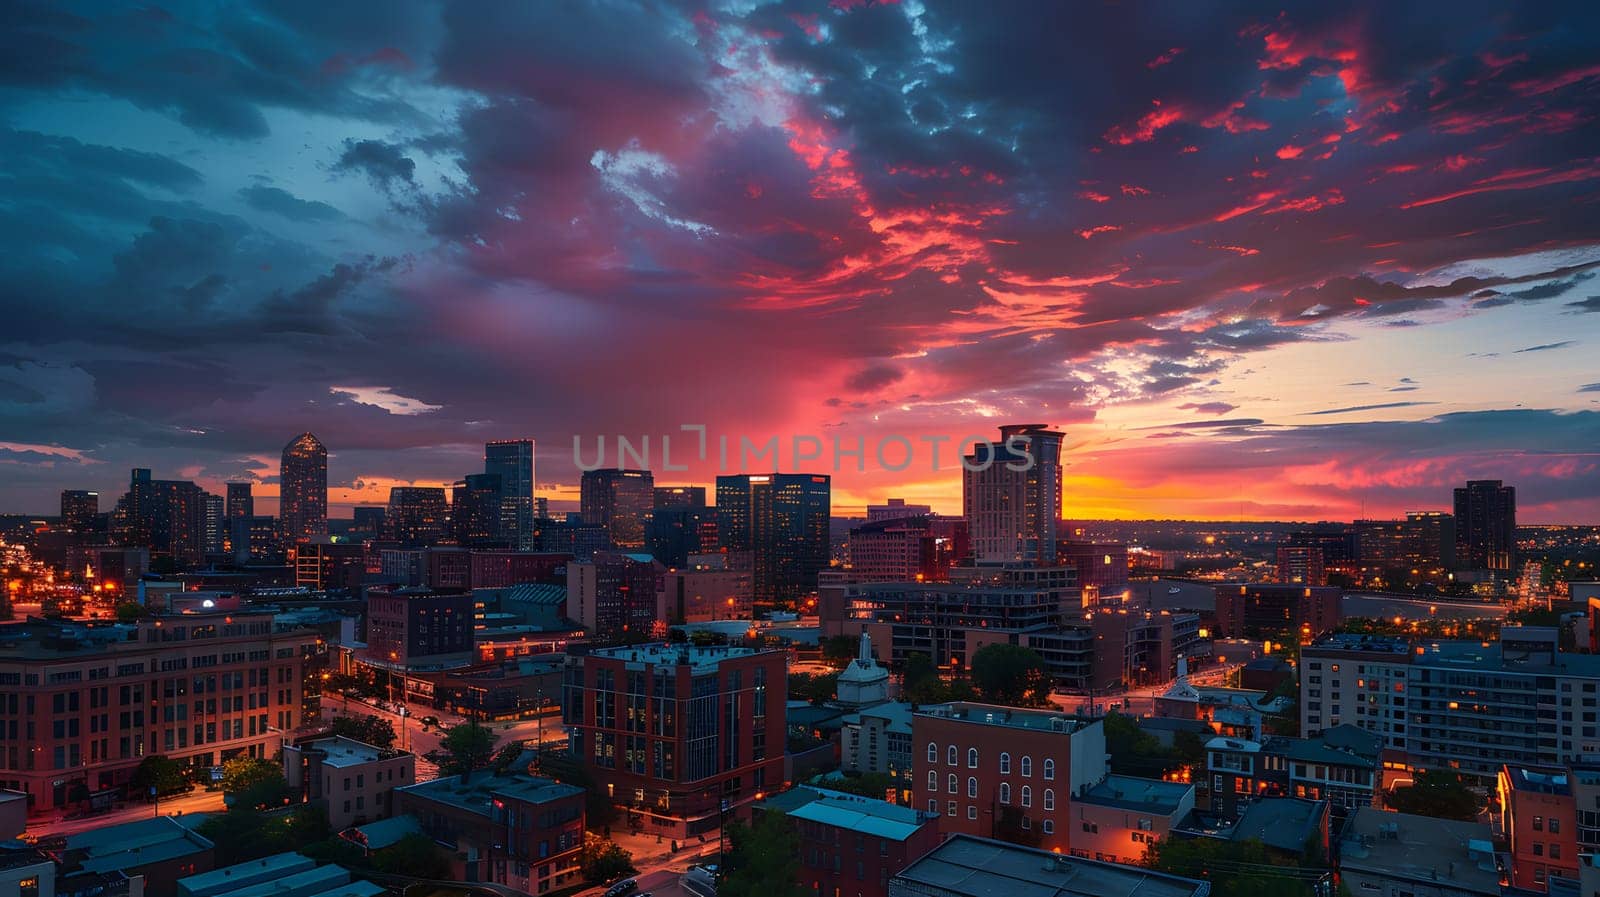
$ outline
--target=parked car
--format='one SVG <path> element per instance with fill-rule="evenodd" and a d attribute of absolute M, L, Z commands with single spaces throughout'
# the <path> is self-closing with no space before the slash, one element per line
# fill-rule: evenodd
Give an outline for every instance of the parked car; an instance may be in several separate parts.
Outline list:
<path fill-rule="evenodd" d="M 637 889 L 638 885 L 636 879 L 628 878 L 613 884 L 605 893 L 604 897 L 624 897 Z"/>

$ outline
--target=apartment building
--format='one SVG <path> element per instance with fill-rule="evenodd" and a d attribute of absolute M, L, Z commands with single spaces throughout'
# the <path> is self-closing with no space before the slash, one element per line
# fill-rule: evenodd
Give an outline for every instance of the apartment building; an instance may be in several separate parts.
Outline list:
<path fill-rule="evenodd" d="M 306 712 L 305 678 L 321 649 L 317 631 L 307 628 L 278 629 L 271 612 L 245 611 L 170 613 L 144 618 L 135 624 L 96 624 L 34 620 L 0 626 L 0 786 L 29 794 L 31 813 L 63 809 L 85 790 L 91 795 L 121 791 L 145 756 L 158 754 L 205 769 L 241 753 L 264 758 L 276 755 L 285 734 L 300 726 Z"/>
<path fill-rule="evenodd" d="M 415 756 L 407 752 L 380 748 L 340 735 L 284 746 L 282 760 L 288 785 L 307 800 L 324 804 L 332 829 L 337 832 L 372 821 L 392 816 L 394 790 L 415 783 Z"/>
<path fill-rule="evenodd" d="M 428 836 L 451 848 L 453 881 L 500 884 L 533 896 L 579 884 L 581 877 L 579 858 L 583 844 L 586 796 L 581 788 L 509 770 L 503 773 L 481 772 L 474 776 L 449 776 L 396 789 L 396 813 L 413 815 Z"/>

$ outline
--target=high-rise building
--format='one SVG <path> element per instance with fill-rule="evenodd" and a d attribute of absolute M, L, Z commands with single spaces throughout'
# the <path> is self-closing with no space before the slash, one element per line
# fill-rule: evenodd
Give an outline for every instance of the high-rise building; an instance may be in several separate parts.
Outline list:
<path fill-rule="evenodd" d="M 226 487 L 226 515 L 229 520 L 254 517 L 253 492 L 253 484 L 249 482 L 227 482 Z"/>
<path fill-rule="evenodd" d="M 227 526 L 224 497 L 207 492 L 202 494 L 203 510 L 203 544 L 205 554 L 220 554 L 224 549 Z"/>
<path fill-rule="evenodd" d="M 869 505 L 866 510 L 868 523 L 874 523 L 895 520 L 901 520 L 913 517 L 926 517 L 932 514 L 931 506 L 918 504 L 907 504 L 903 498 L 888 498 L 886 504 L 880 505 Z"/>
<path fill-rule="evenodd" d="M 227 482 L 226 487 L 225 514 L 226 522 L 225 534 L 227 550 L 233 554 L 236 562 L 242 562 L 248 559 L 249 545 L 249 521 L 254 515 L 252 482 Z"/>
<path fill-rule="evenodd" d="M 698 505 L 686 504 L 657 505 L 647 527 L 647 547 L 651 554 L 668 567 L 685 567 L 689 555 L 716 550 L 716 512 L 703 504 Z M 661 490 L 657 488 L 658 500 Z"/>
<path fill-rule="evenodd" d="M 1457 562 L 1462 569 L 1508 571 L 1513 570 L 1515 557 L 1516 502 L 1515 487 L 1504 486 L 1500 480 L 1476 480 L 1454 490 L 1454 512 L 1456 528 L 1456 548 Z"/>
<path fill-rule="evenodd" d="M 501 515 L 500 534 L 512 542 L 512 547 L 526 551 L 534 548 L 535 441 L 531 439 L 493 440 L 485 444 L 484 473 L 499 476 L 501 483 Z"/>
<path fill-rule="evenodd" d="M 581 515 L 585 523 L 604 526 L 613 545 L 621 548 L 639 548 L 645 545 L 645 528 L 654 505 L 654 483 L 651 471 L 609 468 L 585 471 L 581 481 Z"/>
<path fill-rule="evenodd" d="M 463 546 L 494 547 L 505 544 L 507 540 L 503 527 L 508 523 L 515 527 L 515 517 L 508 521 L 503 513 L 503 483 L 498 473 L 468 475 L 453 490 L 451 528 L 458 543 Z"/>
<path fill-rule="evenodd" d="M 375 587 L 368 590 L 368 632 L 366 656 L 381 665 L 405 667 L 414 664 L 442 665 L 470 660 L 473 646 L 474 618 L 473 596 L 469 591 L 437 592 L 425 587 Z"/>
<path fill-rule="evenodd" d="M 1277 550 L 1277 583 L 1322 586 L 1327 584 L 1325 562 L 1322 548 L 1313 546 L 1282 545 Z"/>
<path fill-rule="evenodd" d="M 980 561 L 1017 561 L 1046 565 L 1054 562 L 1062 494 L 1060 455 L 1063 435 L 1037 423 L 1002 426 L 1000 442 L 975 444 L 973 454 L 966 456 L 963 474 L 963 506 L 975 558 Z"/>
<path fill-rule="evenodd" d="M 90 532 L 97 528 L 96 523 L 99 512 L 99 497 L 97 492 L 82 490 L 62 490 L 61 495 L 61 527 L 74 532 Z"/>
<path fill-rule="evenodd" d="M 753 557 L 754 599 L 757 603 L 792 602 L 816 590 L 818 573 L 829 564 L 831 480 L 827 475 L 773 473 L 764 475 L 739 474 L 717 477 L 716 488 L 719 534 L 723 547 L 731 551 L 750 551 Z"/>
<path fill-rule="evenodd" d="M 423 547 L 438 544 L 448 533 L 448 508 L 444 488 L 440 487 L 392 486 L 385 519 L 389 534 L 404 547 Z"/>
<path fill-rule="evenodd" d="M 1304 644 L 1333 630 L 1342 618 L 1342 594 L 1340 588 L 1314 585 L 1252 584 L 1215 585 L 1217 635 L 1230 638 L 1263 638 L 1275 641 Z"/>
<path fill-rule="evenodd" d="M 114 516 L 117 522 L 117 539 L 121 545 L 149 548 L 152 558 L 165 558 L 180 566 L 191 566 L 200 563 L 204 552 L 204 492 L 191 481 L 153 480 L 149 469 L 138 468 L 132 471 L 128 492 L 120 500 Z"/>
<path fill-rule="evenodd" d="M 313 434 L 306 432 L 296 437 L 283 448 L 280 469 L 280 520 L 285 543 L 292 544 L 308 541 L 313 537 L 327 534 L 327 449 Z"/>
<path fill-rule="evenodd" d="M 385 534 L 386 508 L 382 506 L 357 506 L 352 511 L 352 524 L 350 530 L 350 534 L 375 538 Z"/>
<path fill-rule="evenodd" d="M 702 486 L 655 486 L 654 491 L 654 508 L 658 509 L 677 506 L 706 507 L 707 503 L 706 487 Z"/>

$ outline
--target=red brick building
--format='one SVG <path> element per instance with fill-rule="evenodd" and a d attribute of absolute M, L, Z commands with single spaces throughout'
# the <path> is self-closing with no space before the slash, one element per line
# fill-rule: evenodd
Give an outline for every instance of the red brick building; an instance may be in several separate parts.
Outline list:
<path fill-rule="evenodd" d="M 1498 793 L 1502 810 L 1500 834 L 1509 843 L 1512 869 L 1512 885 L 1520 889 L 1543 892 L 1550 890 L 1550 878 L 1563 878 L 1576 883 L 1579 876 L 1577 812 L 1570 774 L 1566 768 L 1534 768 L 1503 765 L 1498 775 Z"/>
<path fill-rule="evenodd" d="M 1342 591 L 1336 587 L 1255 583 L 1215 586 L 1217 627 L 1216 638 L 1259 638 L 1304 644 L 1333 631 L 1342 619 Z"/>
<path fill-rule="evenodd" d="M 760 812 L 781 812 L 787 817 L 799 838 L 800 856 L 797 884 L 811 894 L 844 897 L 888 897 L 888 880 L 940 844 L 944 838 L 935 816 L 912 808 L 851 794 L 804 786 L 783 793 L 757 807 Z"/>
<path fill-rule="evenodd" d="M 492 882 L 532 895 L 558 890 L 581 883 L 579 857 L 583 843 L 586 796 L 583 789 L 518 772 L 494 773 L 485 770 L 470 777 L 448 776 L 395 790 L 396 813 L 415 816 L 426 835 L 451 848 L 452 880 L 463 882 Z"/>
<path fill-rule="evenodd" d="M 368 631 L 366 656 L 379 664 L 391 668 L 408 666 L 421 660 L 434 665 L 456 662 L 464 664 L 473 658 L 474 600 L 472 594 L 463 592 L 441 593 L 424 587 L 382 588 L 368 590 Z"/>
<path fill-rule="evenodd" d="M 559 552 L 527 552 L 496 550 L 473 550 L 470 555 L 470 583 L 472 588 L 502 588 L 525 583 L 548 583 L 565 585 L 566 580 L 565 565 L 574 558 L 571 554 Z"/>
<path fill-rule="evenodd" d="M 787 670 L 783 652 L 739 647 L 649 644 L 596 650 L 573 660 L 567 670 L 562 706 L 573 752 L 588 774 L 615 802 L 639 816 L 646 829 L 674 838 L 716 830 L 723 807 L 732 809 L 784 784 Z"/>
<path fill-rule="evenodd" d="M 1086 722 L 1057 712 L 958 702 L 922 708 L 913 718 L 914 807 L 939 814 L 941 832 L 1038 844 L 1045 849 L 1071 852 L 1071 796 L 1081 787 L 1091 787 L 1106 778 L 1105 737 L 1101 722 Z"/>
<path fill-rule="evenodd" d="M 240 753 L 266 758 L 277 754 L 284 733 L 301 726 L 307 709 L 305 682 L 308 668 L 317 663 L 320 636 L 309 628 L 278 631 L 271 612 L 160 613 L 131 625 L 94 625 L 57 621 L 0 625 L 0 787 L 28 793 L 31 813 L 63 809 L 87 793 L 109 797 L 124 787 L 144 757 L 160 754 L 190 765 L 209 768 Z"/>

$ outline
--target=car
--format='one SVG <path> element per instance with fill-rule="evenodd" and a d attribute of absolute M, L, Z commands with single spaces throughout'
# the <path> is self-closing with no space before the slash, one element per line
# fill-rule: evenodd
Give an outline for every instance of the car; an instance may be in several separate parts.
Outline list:
<path fill-rule="evenodd" d="M 637 879 L 629 878 L 618 882 L 609 887 L 606 891 L 604 897 L 622 897 L 629 894 L 638 888 Z"/>

